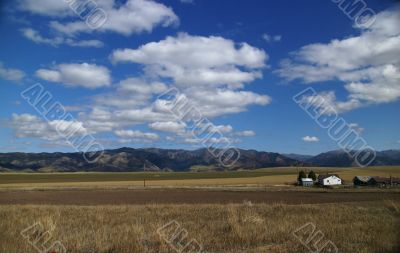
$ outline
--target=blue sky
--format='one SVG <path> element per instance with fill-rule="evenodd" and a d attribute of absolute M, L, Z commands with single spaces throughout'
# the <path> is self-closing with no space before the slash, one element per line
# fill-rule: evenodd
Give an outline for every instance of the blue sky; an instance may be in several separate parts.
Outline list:
<path fill-rule="evenodd" d="M 90 134 L 106 148 L 127 147 L 198 148 L 202 147 L 187 130 L 187 122 L 177 120 L 162 109 L 163 103 L 156 98 L 171 87 L 175 87 L 223 134 L 221 138 L 208 141 L 216 143 L 228 142 L 236 147 L 285 153 L 315 154 L 339 148 L 337 143 L 328 136 L 326 129 L 322 129 L 292 100 L 293 96 L 310 86 L 376 150 L 400 149 L 399 119 L 400 99 L 400 41 L 399 14 L 393 0 L 365 0 L 366 7 L 376 13 L 371 24 L 359 27 L 335 2 L 326 0 L 294 1 L 240 1 L 207 1 L 203 0 L 183 1 L 178 0 L 162 1 L 130 0 L 126 1 L 98 0 L 97 5 L 108 17 L 98 29 L 91 29 L 64 0 L 43 0 L 40 5 L 34 0 L 4 1 L 1 7 L 0 32 L 2 36 L 0 51 L 0 75 L 1 111 L 0 152 L 32 152 L 75 151 L 54 128 L 57 123 L 64 124 L 73 123 L 73 127 L 80 129 L 76 134 Z M 21 97 L 20 92 L 38 82 L 75 117 L 72 122 L 47 121 Z"/>

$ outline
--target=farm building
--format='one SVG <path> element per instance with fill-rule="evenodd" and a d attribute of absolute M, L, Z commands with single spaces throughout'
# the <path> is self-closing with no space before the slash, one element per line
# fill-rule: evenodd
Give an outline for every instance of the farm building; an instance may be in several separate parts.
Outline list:
<path fill-rule="evenodd" d="M 327 174 L 323 175 L 319 175 L 318 178 L 318 182 L 320 185 L 327 186 L 341 185 L 342 184 L 342 180 L 340 179 L 338 175 L 334 174 Z"/>
<path fill-rule="evenodd" d="M 307 187 L 313 186 L 314 183 L 312 179 L 310 178 L 301 178 L 301 185 Z"/>
<path fill-rule="evenodd" d="M 400 178 L 386 177 L 380 177 L 360 176 L 356 176 L 353 180 L 354 185 L 363 186 L 377 186 L 381 187 L 390 186 L 400 186 Z"/>
<path fill-rule="evenodd" d="M 357 176 L 355 177 L 354 177 L 353 181 L 354 185 L 364 186 L 368 186 L 373 184 L 372 177 L 368 176 Z"/>
<path fill-rule="evenodd" d="M 386 177 L 372 177 L 371 180 L 371 184 L 377 186 L 383 187 L 390 186 L 400 186 L 400 178 Z"/>

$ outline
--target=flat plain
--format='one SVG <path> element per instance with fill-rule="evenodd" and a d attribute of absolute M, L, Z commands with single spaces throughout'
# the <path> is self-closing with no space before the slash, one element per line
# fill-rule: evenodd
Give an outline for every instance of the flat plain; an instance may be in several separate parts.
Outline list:
<path fill-rule="evenodd" d="M 239 253 L 288 252 L 313 252 L 320 248 L 322 252 L 400 252 L 400 188 L 355 188 L 349 184 L 355 175 L 385 176 L 400 177 L 400 167 L 370 167 L 366 168 L 306 168 L 319 174 L 335 173 L 342 177 L 347 186 L 331 189 L 294 187 L 299 168 L 267 168 L 254 171 L 161 173 L 155 172 L 129 173 L 0 173 L 0 252 L 14 253 L 27 252 L 37 252 L 34 246 L 20 234 L 26 228 L 36 223 L 43 224 L 44 230 L 36 235 L 60 241 L 70 253 L 174 253 L 178 252 Z M 179 229 L 185 235 L 169 241 L 158 232 L 165 224 L 179 224 Z M 193 239 L 201 245 L 201 251 L 183 247 Z M 295 235 L 304 225 L 313 230 L 301 231 L 302 239 Z M 334 248 L 323 247 L 329 241 Z M 176 251 L 181 244 L 181 251 Z"/>
<path fill-rule="evenodd" d="M 0 189 L 19 188 L 47 188 L 81 187 L 96 188 L 135 187 L 150 186 L 175 187 L 190 186 L 188 187 L 198 186 L 259 185 L 291 185 L 296 182 L 298 171 L 305 168 L 287 167 L 280 168 L 268 168 L 251 171 L 204 172 L 146 172 L 112 173 L 82 172 L 74 173 L 0 173 Z M 332 173 L 338 174 L 346 183 L 351 183 L 354 176 L 368 176 L 400 177 L 400 166 L 383 166 L 381 167 L 373 167 L 361 168 L 357 167 L 343 168 L 324 168 L 318 167 L 314 168 L 310 167 L 306 168 L 307 171 L 314 170 L 317 174 Z"/>

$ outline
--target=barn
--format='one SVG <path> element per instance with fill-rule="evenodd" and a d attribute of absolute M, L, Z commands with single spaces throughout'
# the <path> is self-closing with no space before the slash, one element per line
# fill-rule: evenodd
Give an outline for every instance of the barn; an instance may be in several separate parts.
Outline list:
<path fill-rule="evenodd" d="M 342 180 L 340 179 L 338 175 L 334 174 L 327 174 L 323 175 L 319 175 L 318 178 L 318 182 L 320 185 L 327 186 L 341 185 L 342 184 Z"/>
<path fill-rule="evenodd" d="M 366 186 L 373 185 L 373 182 L 372 177 L 368 176 L 358 176 L 354 177 L 353 181 L 354 185 L 362 186 Z"/>

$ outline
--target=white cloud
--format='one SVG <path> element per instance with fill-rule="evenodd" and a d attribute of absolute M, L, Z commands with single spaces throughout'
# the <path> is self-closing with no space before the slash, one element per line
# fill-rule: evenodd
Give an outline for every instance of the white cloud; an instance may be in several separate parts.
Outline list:
<path fill-rule="evenodd" d="M 160 82 L 146 82 L 145 80 L 138 78 L 128 78 L 126 79 L 121 81 L 119 85 L 119 89 L 122 91 L 127 92 L 131 92 L 143 94 L 158 94 L 163 92 L 166 91 L 167 87 L 164 83 Z"/>
<path fill-rule="evenodd" d="M 262 36 L 263 39 L 267 42 L 277 42 L 281 41 L 282 37 L 281 35 L 270 35 L 266 33 L 265 32 Z"/>
<path fill-rule="evenodd" d="M 156 122 L 149 124 L 149 126 L 151 129 L 160 131 L 177 133 L 182 132 L 185 130 L 186 126 L 186 124 L 177 122 L 169 121 L 167 122 Z"/>
<path fill-rule="evenodd" d="M 91 97 L 91 104 L 85 106 L 85 111 L 79 112 L 79 120 L 84 123 L 86 129 L 94 134 L 113 132 L 122 142 L 143 141 L 151 141 L 157 138 L 151 133 L 145 133 L 135 130 L 122 130 L 137 126 L 147 125 L 150 129 L 169 133 L 169 139 L 187 143 L 187 139 L 193 138 L 190 132 L 186 132 L 186 125 L 182 122 L 177 122 L 175 116 L 167 110 L 167 104 L 164 100 L 155 98 L 168 89 L 168 82 L 177 87 L 188 100 L 190 104 L 200 112 L 203 117 L 212 118 L 246 111 L 251 105 L 267 105 L 272 99 L 268 96 L 244 90 L 245 86 L 252 78 L 247 79 L 242 76 L 260 76 L 261 71 L 266 65 L 267 54 L 263 51 L 244 43 L 239 44 L 220 37 L 204 37 L 182 34 L 174 38 L 169 36 L 163 41 L 154 43 L 156 48 L 155 52 L 148 55 L 151 59 L 145 62 L 145 57 L 141 59 L 144 69 L 144 75 L 140 77 L 130 77 L 122 80 L 105 93 L 97 94 Z M 65 70 L 66 64 L 61 64 L 48 69 L 38 70 L 36 74 L 43 79 L 68 85 L 73 84 L 88 87 L 92 87 L 101 82 L 95 82 L 87 75 L 77 81 L 78 75 Z M 178 68 L 185 72 L 194 74 L 191 78 L 198 85 L 180 83 L 176 83 L 173 77 L 173 81 L 166 80 L 162 70 L 158 71 L 158 67 L 171 69 Z M 230 141 L 237 142 L 228 138 L 235 135 L 232 125 L 214 125 L 215 130 L 228 135 L 228 137 L 216 137 L 208 142 L 217 143 Z M 145 52 L 152 42 L 136 49 Z M 221 73 L 214 79 L 204 73 Z M 79 64 L 73 64 L 74 69 L 85 69 Z M 176 80 L 187 80 L 181 74 Z M 232 71 L 239 74 L 229 76 Z M 250 135 L 253 133 L 246 133 L 242 135 Z M 195 51 L 189 51 L 188 47 Z"/>
<path fill-rule="evenodd" d="M 18 69 L 7 68 L 5 67 L 4 66 L 2 62 L 0 62 L 0 77 L 7 80 L 12 81 L 18 81 L 22 80 L 25 76 L 25 73 L 22 71 Z"/>
<path fill-rule="evenodd" d="M 195 85 L 209 85 L 213 86 L 226 85 L 239 87 L 244 83 L 249 82 L 261 77 L 260 68 L 264 67 L 267 56 L 264 51 L 253 47 L 245 43 L 237 45 L 232 41 L 219 37 L 210 37 L 192 36 L 181 32 L 177 37 L 169 37 L 159 42 L 153 42 L 143 45 L 137 49 L 119 49 L 114 51 L 111 56 L 112 62 L 131 62 L 143 64 L 147 66 L 147 71 L 159 76 L 172 78 L 176 85 L 184 87 Z"/>
<path fill-rule="evenodd" d="M 319 138 L 314 136 L 304 136 L 302 139 L 303 141 L 308 142 L 318 142 L 319 140 Z"/>
<path fill-rule="evenodd" d="M 69 38 L 65 39 L 64 37 L 59 36 L 52 38 L 46 38 L 42 36 L 39 32 L 31 28 L 25 28 L 21 30 L 21 31 L 24 37 L 38 44 L 46 44 L 55 47 L 65 44 L 74 47 L 92 47 L 99 48 L 104 46 L 103 42 L 102 42 L 98 40 L 74 40 Z"/>
<path fill-rule="evenodd" d="M 63 17 L 74 14 L 67 3 L 67 1 L 42 0 L 41 0 L 39 5 L 38 1 L 32 0 L 17 0 L 19 9 L 22 10 L 30 12 L 34 14 L 37 14 L 45 16 L 58 17 Z"/>
<path fill-rule="evenodd" d="M 336 101 L 336 94 L 332 91 L 328 91 L 326 92 L 321 92 L 314 95 L 306 95 L 301 98 L 301 102 L 310 105 L 314 106 L 319 112 L 323 114 L 333 114 L 348 111 L 357 108 L 361 107 L 361 102 L 356 99 L 350 99 L 347 101 L 342 102 L 340 101 Z"/>
<path fill-rule="evenodd" d="M 18 138 L 39 138 L 45 140 L 53 141 L 58 140 L 67 140 L 66 138 L 70 136 L 81 136 L 87 134 L 88 130 L 84 127 L 82 122 L 76 121 L 55 120 L 47 122 L 43 120 L 36 116 L 29 114 L 13 114 L 11 120 L 11 128 L 13 129 L 14 135 Z"/>
<path fill-rule="evenodd" d="M 200 144 L 202 140 L 198 138 L 185 138 L 183 141 L 184 143 L 189 144 Z"/>
<path fill-rule="evenodd" d="M 265 95 L 261 95 L 248 91 L 238 91 L 226 89 L 196 89 L 189 89 L 185 90 L 185 93 L 191 103 L 203 114 L 203 116 L 211 118 L 221 116 L 227 114 L 232 114 L 241 112 L 246 111 L 247 106 L 254 105 L 265 105 L 269 104 L 271 100 L 269 96 Z"/>
<path fill-rule="evenodd" d="M 128 0 L 124 3 L 116 3 L 112 0 L 104 0 L 100 1 L 97 1 L 99 6 L 106 14 L 107 18 L 103 25 L 95 30 L 105 32 L 107 31 L 119 33 L 125 35 L 137 34 L 143 32 L 151 32 L 155 26 L 161 26 L 165 27 L 179 24 L 179 19 L 173 11 L 172 9 L 160 3 L 154 1 L 140 0 Z M 89 33 L 94 31 L 84 21 L 66 22 L 52 21 L 49 26 L 59 32 L 69 35 L 73 35 L 84 32 Z M 45 13 L 52 13 L 50 7 Z M 60 12 L 64 13 L 64 9 L 60 7 Z M 35 11 L 32 7 L 30 10 Z"/>
<path fill-rule="evenodd" d="M 66 44 L 73 47 L 92 47 L 99 48 L 104 46 L 104 43 L 98 40 L 78 40 L 78 41 L 70 39 L 66 39 L 65 41 L 65 45 Z"/>
<path fill-rule="evenodd" d="M 62 37 L 46 38 L 42 37 L 39 32 L 33 29 L 29 28 L 20 29 L 23 36 L 34 42 L 38 44 L 47 44 L 53 46 L 57 46 L 61 44 L 62 44 L 64 39 Z"/>
<path fill-rule="evenodd" d="M 333 92 L 326 92 L 321 95 L 327 97 L 332 106 L 338 113 L 343 112 L 367 105 L 393 102 L 400 98 L 400 54 L 400 26 L 397 25 L 400 20 L 400 12 L 397 10 L 379 12 L 375 22 L 369 29 L 361 28 L 360 35 L 347 38 L 340 40 L 336 39 L 326 44 L 319 43 L 307 45 L 303 47 L 298 51 L 294 53 L 293 59 L 283 61 L 281 67 L 276 73 L 290 81 L 298 79 L 308 83 L 313 83 L 332 80 L 337 80 L 344 83 L 344 87 L 349 93 L 347 100 L 338 102 Z"/>
<path fill-rule="evenodd" d="M 356 123 L 349 123 L 349 127 L 359 134 L 362 134 L 364 132 L 364 128 L 363 128 Z"/>
<path fill-rule="evenodd" d="M 96 88 L 104 86 L 109 86 L 111 83 L 110 71 L 106 67 L 100 66 L 93 64 L 83 63 L 81 64 L 61 64 L 56 66 L 52 69 L 40 69 L 36 71 L 36 76 L 44 80 L 52 82 L 61 83 L 70 86 L 81 86 L 87 88 Z"/>
<path fill-rule="evenodd" d="M 214 137 L 206 139 L 196 138 L 185 138 L 183 141 L 183 143 L 195 145 L 196 146 L 202 144 L 200 145 L 211 144 L 230 143 L 235 143 L 233 142 L 235 141 L 230 138 L 226 137 L 222 137 L 216 138 L 217 137 Z"/>
<path fill-rule="evenodd" d="M 128 79 L 121 80 L 116 87 L 112 92 L 100 94 L 93 97 L 94 105 L 96 107 L 108 108 L 113 107 L 120 109 L 131 109 L 140 108 L 140 106 L 147 106 L 151 103 L 151 99 L 153 95 L 158 94 L 165 91 L 167 87 L 164 83 L 160 82 L 153 82 L 140 78 L 126 78 Z"/>
<path fill-rule="evenodd" d="M 233 127 L 230 125 L 211 125 L 209 129 L 209 132 L 216 132 L 225 133 L 229 133 L 233 131 Z"/>
<path fill-rule="evenodd" d="M 159 139 L 159 136 L 157 134 L 153 133 L 145 133 L 138 130 L 117 130 L 113 133 L 119 137 L 121 138 L 136 139 L 140 139 L 155 140 Z"/>
<path fill-rule="evenodd" d="M 96 101 L 89 113 L 82 113 L 80 119 L 85 122 L 85 126 L 93 132 L 105 132 L 112 131 L 116 129 L 120 129 L 125 127 L 129 127 L 133 125 L 138 125 L 146 123 L 150 123 L 164 121 L 173 121 L 174 117 L 170 115 L 164 113 L 154 112 L 151 107 L 146 105 L 144 106 L 132 105 L 133 108 L 129 108 L 129 106 L 124 106 L 120 105 L 116 106 L 115 104 L 109 105 L 108 104 L 109 101 L 106 98 L 104 102 Z M 118 102 L 123 104 L 123 101 Z"/>
<path fill-rule="evenodd" d="M 256 135 L 256 133 L 254 131 L 250 130 L 244 130 L 246 131 L 236 132 L 235 135 L 245 137 L 252 137 Z"/>
<path fill-rule="evenodd" d="M 190 102 L 190 103 L 206 117 L 213 117 L 245 111 L 249 105 L 267 105 L 271 100 L 268 96 L 238 89 L 244 88 L 245 84 L 261 76 L 261 70 L 265 65 L 267 55 L 264 51 L 244 43 L 239 44 L 221 37 L 211 37 L 193 36 L 181 32 L 177 37 L 168 37 L 162 41 L 149 43 L 141 46 L 137 49 L 119 49 L 114 51 L 110 57 L 113 62 L 130 62 L 143 64 L 147 74 L 152 77 L 171 78 L 174 84 Z M 156 111 L 166 113 L 165 101 L 159 100 L 154 103 Z"/>

